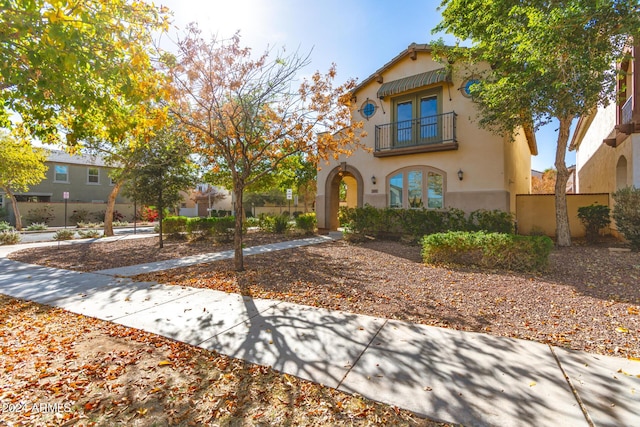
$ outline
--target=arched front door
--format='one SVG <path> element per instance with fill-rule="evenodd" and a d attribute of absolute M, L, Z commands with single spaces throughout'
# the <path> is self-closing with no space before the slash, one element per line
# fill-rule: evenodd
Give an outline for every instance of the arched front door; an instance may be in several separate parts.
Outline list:
<path fill-rule="evenodd" d="M 363 183 L 362 176 L 356 168 L 355 168 L 344 163 L 333 169 L 329 174 L 326 181 L 325 196 L 325 220 L 329 230 L 337 230 L 339 225 L 338 216 L 339 208 L 341 204 L 348 207 L 363 207 Z"/>

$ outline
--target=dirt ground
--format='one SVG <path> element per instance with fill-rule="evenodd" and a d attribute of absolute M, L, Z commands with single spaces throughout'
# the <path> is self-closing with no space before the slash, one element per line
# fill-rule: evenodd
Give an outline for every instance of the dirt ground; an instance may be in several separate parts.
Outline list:
<path fill-rule="evenodd" d="M 553 251 L 547 271 L 530 274 L 422 264 L 419 247 L 391 241 L 370 241 L 361 245 L 339 241 L 245 257 L 245 272 L 235 272 L 232 259 L 140 276 L 136 279 L 219 290 L 436 326 L 532 340 L 572 349 L 635 359 L 640 358 L 640 253 L 610 251 L 607 243 L 595 246 L 578 245 Z M 401 410 L 347 394 L 271 370 L 154 335 L 37 304 L 0 296 L 0 378 L 0 425 L 232 425 L 406 425 L 445 426 Z M 160 250 L 154 238 L 23 250 L 9 256 L 16 260 L 56 267 L 90 271 L 230 249 L 230 244 L 169 242 Z M 288 237 L 257 234 L 246 237 L 246 246 L 280 241 Z"/>

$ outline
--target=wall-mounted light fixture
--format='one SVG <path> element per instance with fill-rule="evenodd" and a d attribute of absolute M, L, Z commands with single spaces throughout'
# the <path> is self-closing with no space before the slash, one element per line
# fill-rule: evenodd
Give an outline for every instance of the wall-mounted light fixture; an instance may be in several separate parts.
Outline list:
<path fill-rule="evenodd" d="M 376 177 L 374 176 L 372 176 L 371 179 L 372 184 L 375 185 L 376 185 L 377 181 Z"/>
<path fill-rule="evenodd" d="M 464 174 L 462 170 L 460 168 L 459 171 L 457 173 L 459 180 L 462 181 L 463 179 L 463 174 Z"/>

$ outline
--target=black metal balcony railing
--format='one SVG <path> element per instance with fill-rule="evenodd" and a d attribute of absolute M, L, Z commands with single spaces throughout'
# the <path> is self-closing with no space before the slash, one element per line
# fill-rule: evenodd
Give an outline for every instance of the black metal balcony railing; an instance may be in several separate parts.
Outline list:
<path fill-rule="evenodd" d="M 456 135 L 456 120 L 457 114 L 454 112 L 447 113 L 410 120 L 380 125 L 377 125 L 375 131 L 375 152 L 428 145 L 444 144 L 451 142 L 457 142 Z"/>
<path fill-rule="evenodd" d="M 632 97 L 629 97 L 622 107 L 621 122 L 621 124 L 626 124 L 631 123 L 633 110 L 632 109 Z"/>

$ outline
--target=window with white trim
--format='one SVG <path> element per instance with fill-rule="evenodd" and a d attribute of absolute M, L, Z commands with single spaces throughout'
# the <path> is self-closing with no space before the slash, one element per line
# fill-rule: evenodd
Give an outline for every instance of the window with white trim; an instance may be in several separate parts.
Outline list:
<path fill-rule="evenodd" d="M 90 184 L 99 184 L 99 168 L 97 167 L 88 167 L 87 172 L 87 183 Z"/>
<path fill-rule="evenodd" d="M 445 181 L 443 172 L 424 166 L 416 166 L 404 168 L 393 173 L 387 177 L 388 203 L 391 208 L 417 209 L 421 208 L 432 209 L 444 209 L 444 203 Z"/>

